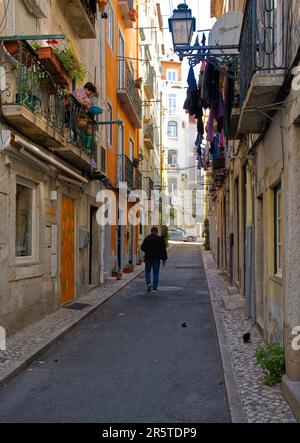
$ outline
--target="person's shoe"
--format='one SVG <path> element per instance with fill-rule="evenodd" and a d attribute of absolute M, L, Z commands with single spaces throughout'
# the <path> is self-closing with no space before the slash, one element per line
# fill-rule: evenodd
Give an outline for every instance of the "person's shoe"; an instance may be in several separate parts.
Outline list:
<path fill-rule="evenodd" d="M 147 292 L 151 292 L 152 288 L 152 286 L 150 285 L 148 285 L 147 290 Z"/>
<path fill-rule="evenodd" d="M 153 289 L 152 293 L 153 292 L 154 293 L 158 293 L 160 291 L 157 289 Z"/>

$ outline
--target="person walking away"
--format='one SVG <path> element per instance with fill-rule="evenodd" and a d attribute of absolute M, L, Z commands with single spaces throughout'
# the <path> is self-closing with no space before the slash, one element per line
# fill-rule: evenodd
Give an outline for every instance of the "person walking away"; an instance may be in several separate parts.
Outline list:
<path fill-rule="evenodd" d="M 151 234 L 145 238 L 141 247 L 142 250 L 145 254 L 145 274 L 148 293 L 152 290 L 151 279 L 151 270 L 153 270 L 153 292 L 157 292 L 158 288 L 160 267 L 161 260 L 164 267 L 168 258 L 164 238 L 159 236 L 157 227 L 153 227 L 151 230 Z"/>

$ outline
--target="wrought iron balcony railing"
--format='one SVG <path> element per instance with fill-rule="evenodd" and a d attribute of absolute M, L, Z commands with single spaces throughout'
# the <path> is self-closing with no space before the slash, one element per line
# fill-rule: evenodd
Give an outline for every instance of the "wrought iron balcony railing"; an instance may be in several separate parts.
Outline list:
<path fill-rule="evenodd" d="M 149 177 L 145 177 L 144 182 L 144 189 L 147 194 L 150 199 L 151 197 L 151 193 L 154 189 L 154 185 L 153 180 Z"/>
<path fill-rule="evenodd" d="M 119 78 L 118 91 L 117 91 L 124 106 L 128 112 L 129 117 L 136 128 L 141 128 L 142 110 L 142 101 L 139 93 L 137 87 L 134 77 L 126 60 L 121 58 L 119 61 Z"/>
<path fill-rule="evenodd" d="M 0 58 L 2 67 L 3 65 L 2 78 L 6 84 L 6 89 L 1 91 L 2 105 L 22 105 L 28 109 L 33 114 L 37 116 L 41 116 L 49 126 L 62 135 L 64 134 L 65 115 L 64 108 L 64 87 L 56 83 L 40 61 L 37 54 L 26 41 L 5 41 L 1 46 Z M 22 133 L 22 126 L 20 130 Z"/>
<path fill-rule="evenodd" d="M 94 27 L 95 27 L 96 20 L 97 14 L 97 4 L 96 0 L 80 0 L 90 20 Z"/>
<path fill-rule="evenodd" d="M 149 149 L 153 149 L 154 145 L 154 128 L 153 124 L 146 124 L 144 127 L 144 141 L 146 145 L 147 145 Z"/>
<path fill-rule="evenodd" d="M 144 84 L 145 89 L 148 95 L 152 98 L 154 97 L 155 87 L 155 76 L 156 78 L 155 70 L 153 67 L 148 64 L 147 71 L 147 75 Z"/>
<path fill-rule="evenodd" d="M 286 68 L 286 41 L 285 14 L 286 2 L 277 2 L 274 0 L 247 0 L 246 3 L 240 41 L 240 84 L 241 106 L 246 96 L 253 74 L 257 72 L 263 72 L 275 73 Z"/>
<path fill-rule="evenodd" d="M 140 190 L 142 190 L 143 183 L 142 176 L 141 172 L 136 168 L 135 169 L 135 189 Z"/>
<path fill-rule="evenodd" d="M 129 191 L 134 189 L 134 171 L 135 167 L 133 163 L 127 156 L 123 154 L 121 156 L 119 153 L 117 161 L 117 174 L 118 182 L 126 182 L 128 187 Z"/>
<path fill-rule="evenodd" d="M 101 170 L 102 172 L 106 173 L 106 150 L 102 145 L 101 147 L 101 156 L 100 160 Z"/>
<path fill-rule="evenodd" d="M 66 122 L 68 129 L 68 141 L 72 144 L 81 149 L 92 156 L 93 151 L 93 147 L 95 143 L 96 129 L 97 129 L 96 122 L 89 114 L 78 100 L 71 94 L 70 94 L 65 97 L 65 106 Z"/>

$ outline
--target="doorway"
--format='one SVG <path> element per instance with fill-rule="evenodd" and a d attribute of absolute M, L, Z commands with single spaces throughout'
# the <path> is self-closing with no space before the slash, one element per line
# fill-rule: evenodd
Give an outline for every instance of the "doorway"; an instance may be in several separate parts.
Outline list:
<path fill-rule="evenodd" d="M 100 228 L 97 222 L 96 216 L 98 209 L 97 207 L 91 206 L 90 211 L 90 241 L 89 246 L 90 244 L 89 251 L 89 285 L 99 285 L 100 283 Z"/>
<path fill-rule="evenodd" d="M 61 299 L 61 303 L 64 304 L 74 299 L 75 297 L 75 201 L 69 198 L 63 196 L 61 203 L 61 266 L 60 281 Z"/>

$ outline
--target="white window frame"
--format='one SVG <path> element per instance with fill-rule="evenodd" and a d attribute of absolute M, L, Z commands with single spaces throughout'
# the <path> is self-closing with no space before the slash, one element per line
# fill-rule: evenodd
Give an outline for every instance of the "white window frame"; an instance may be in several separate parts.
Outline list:
<path fill-rule="evenodd" d="M 177 114 L 177 95 L 175 94 L 169 94 L 168 97 L 168 114 L 171 116 L 173 116 Z"/>
<path fill-rule="evenodd" d="M 108 4 L 107 7 L 108 18 L 107 21 L 107 40 L 108 44 L 112 50 L 113 51 L 114 51 L 115 41 L 114 43 L 115 35 L 115 15 L 114 10 L 111 4 Z"/>
<path fill-rule="evenodd" d="M 178 70 L 176 69 L 167 69 L 166 72 L 167 81 L 174 82 L 178 82 Z"/>
<path fill-rule="evenodd" d="M 17 209 L 16 204 L 16 199 L 17 185 L 22 185 L 20 186 L 26 187 L 32 190 L 32 249 L 32 254 L 29 256 L 17 256 L 16 245 L 16 236 L 17 222 L 17 218 L 15 218 L 15 222 L 14 245 L 14 255 L 16 263 L 32 262 L 36 260 L 36 237 L 37 205 L 37 185 L 34 183 L 22 177 L 17 177 L 16 181 L 15 204 L 15 217 L 17 217 L 16 210 Z"/>
<path fill-rule="evenodd" d="M 112 124 L 108 124 L 107 129 L 107 138 L 108 144 L 111 148 L 113 145 L 113 126 Z M 108 121 L 112 121 L 113 119 L 113 109 L 112 105 L 110 101 L 107 101 L 107 115 Z"/>
<path fill-rule="evenodd" d="M 134 140 L 131 136 L 129 142 L 129 157 L 132 162 L 134 158 L 135 145 Z"/>
<path fill-rule="evenodd" d="M 178 125 L 176 121 L 170 120 L 168 123 L 168 137 L 171 138 L 177 138 L 178 136 Z M 175 135 L 174 133 L 175 131 Z"/>

